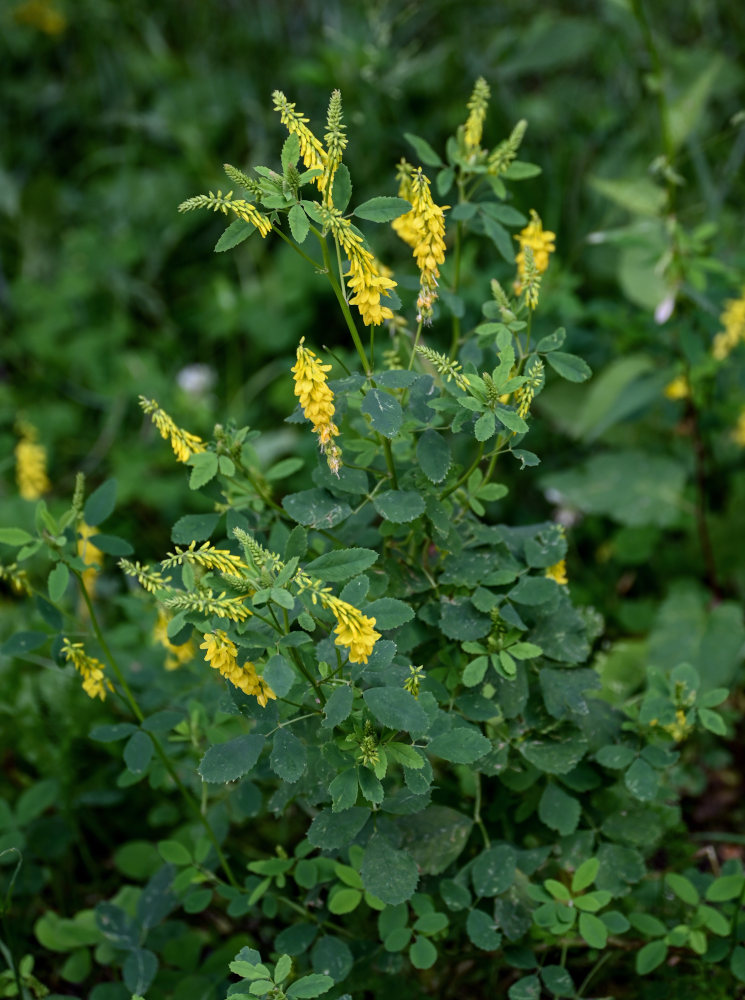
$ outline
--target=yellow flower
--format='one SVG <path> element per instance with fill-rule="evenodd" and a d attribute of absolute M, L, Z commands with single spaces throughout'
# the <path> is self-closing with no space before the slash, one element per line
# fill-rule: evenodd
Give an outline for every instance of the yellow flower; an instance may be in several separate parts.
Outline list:
<path fill-rule="evenodd" d="M 291 368 L 295 383 L 294 394 L 299 397 L 300 405 L 306 418 L 310 420 L 313 426 L 313 431 L 317 434 L 320 448 L 326 456 L 329 467 L 337 476 L 341 461 L 342 452 L 334 439 L 340 433 L 333 421 L 335 410 L 333 393 L 328 386 L 326 373 L 331 370 L 331 365 L 324 365 L 311 350 L 304 347 L 304 337 L 298 346 L 296 364 Z"/>
<path fill-rule="evenodd" d="M 530 210 L 531 222 L 514 238 L 520 243 L 520 250 L 516 256 L 516 261 L 518 268 L 518 278 L 516 282 L 516 290 L 519 295 L 527 272 L 526 267 L 525 248 L 529 247 L 533 253 L 533 258 L 537 271 L 541 274 L 545 272 L 549 265 L 549 255 L 555 251 L 556 234 L 543 229 L 541 219 L 535 211 Z"/>
<path fill-rule="evenodd" d="M 724 330 L 715 336 L 712 348 L 713 357 L 718 360 L 724 360 L 739 343 L 745 340 L 745 288 L 740 299 L 725 301 L 725 308 L 720 317 L 720 322 L 724 325 Z"/>
<path fill-rule="evenodd" d="M 192 454 L 200 453 L 206 451 L 206 446 L 200 438 L 178 427 L 170 416 L 158 406 L 156 401 L 140 396 L 139 403 L 144 412 L 150 415 L 152 421 L 160 433 L 163 439 L 169 439 L 177 460 L 184 463 L 188 461 Z"/>
<path fill-rule="evenodd" d="M 14 9 L 13 14 L 14 20 L 18 23 L 24 23 L 37 29 L 43 33 L 52 36 L 60 34 L 65 31 L 67 24 L 67 18 L 55 7 L 44 0 L 27 0 Z"/>
<path fill-rule="evenodd" d="M 106 696 L 106 692 L 114 690 L 112 684 L 104 675 L 104 665 L 98 660 L 86 654 L 82 643 L 71 643 L 69 639 L 64 638 L 62 647 L 62 651 L 67 661 L 71 661 L 83 678 L 83 689 L 91 699 L 98 697 L 103 701 Z"/>
<path fill-rule="evenodd" d="M 349 269 L 345 274 L 348 286 L 352 293 L 348 303 L 356 305 L 366 325 L 379 325 L 386 319 L 393 319 L 393 314 L 391 308 L 381 303 L 381 296 L 385 296 L 389 289 L 396 287 L 396 282 L 381 272 L 380 267 L 373 254 L 365 247 L 363 238 L 342 215 L 340 211 L 325 205 L 322 212 L 323 226 L 330 231 L 348 259 Z"/>
<path fill-rule="evenodd" d="M 329 596 L 324 602 L 337 620 L 337 624 L 334 630 L 337 637 L 335 641 L 336 645 L 349 647 L 349 661 L 353 663 L 366 663 L 380 634 L 374 630 L 376 619 L 365 616 L 357 608 L 338 598 Z"/>
<path fill-rule="evenodd" d="M 46 450 L 42 445 L 37 443 L 38 432 L 35 427 L 25 422 L 21 422 L 19 427 L 22 437 L 15 448 L 16 464 L 16 479 L 21 497 L 28 500 L 37 500 L 50 489 L 50 483 L 46 473 Z"/>
<path fill-rule="evenodd" d="M 490 94 L 490 89 L 483 77 L 479 77 L 476 82 L 471 97 L 468 102 L 469 115 L 464 128 L 464 137 L 465 143 L 469 150 L 474 151 L 479 149 L 483 131 L 483 124 L 486 116 Z"/>
<path fill-rule="evenodd" d="M 254 666 L 250 661 L 241 666 L 237 662 L 237 648 L 224 631 L 218 629 L 211 633 L 206 633 L 200 648 L 206 650 L 205 657 L 208 663 L 235 686 L 249 696 L 255 696 L 262 707 L 266 707 L 268 699 L 276 700 L 276 695 L 268 684 L 258 675 Z"/>
<path fill-rule="evenodd" d="M 153 640 L 165 648 L 167 652 L 165 663 L 165 669 L 169 671 L 175 670 L 195 657 L 195 651 L 194 643 L 192 639 L 180 645 L 174 645 L 168 637 L 167 630 L 170 618 L 162 608 L 158 608 L 158 618 L 153 630 Z"/>
<path fill-rule="evenodd" d="M 275 90 L 272 95 L 275 109 L 279 112 L 281 121 L 286 127 L 289 133 L 297 135 L 300 143 L 300 154 L 307 169 L 325 170 L 326 154 L 322 144 L 307 126 L 308 119 L 295 110 L 296 104 L 288 102 L 284 94 L 280 90 Z M 322 186 L 323 174 L 315 179 L 319 189 L 323 190 Z"/>
<path fill-rule="evenodd" d="M 88 567 L 81 575 L 82 582 L 89 597 L 93 597 L 95 580 L 103 561 L 103 554 L 90 540 L 91 536 L 97 534 L 97 529 L 90 526 L 83 521 L 79 523 L 78 531 L 77 554 Z"/>
<path fill-rule="evenodd" d="M 545 577 L 552 579 L 559 585 L 568 585 L 568 579 L 566 571 L 566 562 L 564 558 L 555 564 L 545 569 Z"/>
<path fill-rule="evenodd" d="M 418 321 L 427 321 L 431 319 L 433 305 L 437 298 L 437 289 L 439 273 L 439 265 L 443 263 L 445 252 L 445 229 L 444 210 L 450 206 L 436 206 L 432 200 L 429 181 L 420 168 L 414 169 L 403 160 L 399 170 L 399 194 L 412 202 L 412 210 L 392 223 L 393 230 L 411 247 L 420 272 L 420 291 L 417 303 Z"/>
<path fill-rule="evenodd" d="M 666 385 L 664 389 L 664 394 L 668 399 L 675 400 L 687 399 L 690 395 L 690 388 L 686 376 L 681 374 L 677 376 Z"/>

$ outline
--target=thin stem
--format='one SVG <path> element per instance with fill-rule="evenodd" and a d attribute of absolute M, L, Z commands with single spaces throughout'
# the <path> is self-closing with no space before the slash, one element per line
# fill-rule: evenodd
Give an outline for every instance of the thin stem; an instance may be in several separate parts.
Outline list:
<path fill-rule="evenodd" d="M 300 248 L 295 242 L 284 234 L 277 226 L 273 227 L 273 231 L 291 247 L 295 252 L 312 265 L 317 272 L 322 272 L 324 269 L 324 265 L 319 263 L 313 259 L 303 251 Z"/>
<path fill-rule="evenodd" d="M 484 449 L 484 443 L 480 441 L 476 457 L 468 468 L 454 484 L 449 487 L 440 495 L 439 499 L 443 500 L 454 492 L 468 480 L 470 476 L 475 470 L 482 460 Z"/>
<path fill-rule="evenodd" d="M 475 772 L 476 790 L 473 819 L 475 824 L 480 828 L 487 850 L 490 846 L 490 840 L 488 833 L 481 817 L 482 792 L 481 781 L 481 773 Z"/>
<path fill-rule="evenodd" d="M 416 356 L 416 351 L 421 335 L 423 327 L 423 320 L 420 320 L 418 324 L 414 342 L 412 348 L 407 370 L 411 370 Z"/>
<path fill-rule="evenodd" d="M 591 969 L 580 986 L 577 992 L 577 997 L 582 997 L 591 980 L 592 980 L 603 965 L 613 957 L 614 952 L 609 950 L 602 954 L 598 960 Z"/>
<path fill-rule="evenodd" d="M 369 374 L 370 370 L 369 362 L 350 311 L 349 306 L 342 288 L 331 271 L 331 260 L 327 243 L 321 233 L 311 227 L 318 238 L 324 260 L 325 272 L 344 315 L 345 320 L 362 363 L 365 374 Z"/>
<path fill-rule="evenodd" d="M 181 794 L 188 807 L 203 825 L 210 841 L 215 849 L 221 866 L 232 887 L 239 888 L 238 884 L 207 817 L 202 811 L 197 802 L 181 780 L 155 733 L 150 732 L 149 735 L 157 755 Z M 141 724 L 144 720 L 144 715 L 116 660 L 111 651 L 99 625 L 94 608 L 79 571 L 73 570 L 89 613 L 92 626 L 97 639 L 134 715 Z"/>

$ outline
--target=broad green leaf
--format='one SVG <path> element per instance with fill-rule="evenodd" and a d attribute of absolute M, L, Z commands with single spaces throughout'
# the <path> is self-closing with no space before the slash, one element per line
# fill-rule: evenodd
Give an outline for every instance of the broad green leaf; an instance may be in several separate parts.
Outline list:
<path fill-rule="evenodd" d="M 368 200 L 354 210 L 353 215 L 362 219 L 375 222 L 389 222 L 411 211 L 411 203 L 405 199 L 399 197 L 385 196 L 379 196 Z"/>
<path fill-rule="evenodd" d="M 0 543 L 15 547 L 19 547 L 25 545 L 34 541 L 34 537 L 24 530 L 16 527 L 9 527 L 5 528 L 0 528 Z"/>
<path fill-rule="evenodd" d="M 304 1000 L 304 998 L 314 998 L 327 992 L 334 984 L 334 980 L 328 975 L 313 973 L 297 980 L 290 985 L 286 991 L 286 996 L 292 1000 Z"/>
<path fill-rule="evenodd" d="M 117 484 L 115 479 L 111 478 L 103 483 L 90 495 L 85 503 L 83 513 L 85 522 L 92 527 L 98 526 L 113 512 L 115 505 Z"/>
<path fill-rule="evenodd" d="M 701 900 L 698 891 L 689 879 L 676 873 L 668 872 L 665 876 L 665 882 L 675 895 L 683 902 L 691 906 L 697 906 Z"/>
<path fill-rule="evenodd" d="M 141 730 L 137 730 L 130 738 L 124 748 L 123 757 L 125 764 L 130 772 L 138 775 L 146 772 L 152 758 L 154 750 L 153 742 L 149 735 Z"/>
<path fill-rule="evenodd" d="M 181 843 L 175 840 L 160 840 L 157 845 L 158 852 L 165 862 L 179 866 L 185 866 L 193 863 L 193 859 L 190 851 Z"/>
<path fill-rule="evenodd" d="M 352 969 L 354 958 L 351 950 L 346 942 L 329 935 L 320 938 L 314 946 L 311 955 L 313 970 L 318 973 L 330 976 L 337 983 L 342 982 Z"/>
<path fill-rule="evenodd" d="M 552 995 L 559 997 L 575 997 L 575 986 L 570 974 L 566 969 L 559 965 L 546 965 L 541 968 L 540 974 L 546 988 Z"/>
<path fill-rule="evenodd" d="M 406 523 L 414 520 L 425 512 L 424 498 L 415 490 L 391 490 L 384 493 L 377 494 L 373 499 L 373 503 L 378 513 L 387 520 L 396 523 Z"/>
<path fill-rule="evenodd" d="M 265 741 L 264 736 L 251 734 L 238 736 L 224 743 L 212 746 L 207 750 L 198 767 L 198 771 L 204 781 L 212 783 L 222 783 L 234 781 L 251 770 L 257 762 Z"/>
<path fill-rule="evenodd" d="M 469 938 L 474 945 L 484 951 L 496 951 L 500 945 L 503 937 L 497 931 L 494 919 L 483 910 L 476 908 L 469 912 L 466 923 L 466 930 Z"/>
<path fill-rule="evenodd" d="M 310 224 L 307 216 L 301 205 L 296 204 L 289 210 L 288 219 L 293 239 L 299 244 L 303 243 L 307 236 Z"/>
<path fill-rule="evenodd" d="M 328 906 L 330 912 L 336 915 L 342 915 L 353 911 L 362 902 L 363 894 L 360 890 L 346 887 L 336 889 L 329 895 Z"/>
<path fill-rule="evenodd" d="M 332 850 L 338 850 L 346 846 L 353 841 L 364 825 L 371 814 L 368 808 L 355 806 L 342 812 L 334 812 L 328 808 L 322 809 L 314 818 L 308 830 L 307 836 L 309 841 L 314 847 Z"/>
<path fill-rule="evenodd" d="M 273 747 L 270 757 L 270 763 L 273 771 L 284 781 L 291 783 L 297 782 L 305 771 L 307 762 L 307 753 L 305 744 L 294 735 L 289 728 L 283 727 L 276 732 L 273 742 Z"/>
<path fill-rule="evenodd" d="M 127 954 L 122 967 L 122 978 L 128 990 L 133 994 L 144 994 L 150 986 L 158 970 L 158 959 L 152 951 L 139 947 L 135 947 Z"/>
<path fill-rule="evenodd" d="M 396 905 L 410 899 L 415 891 L 419 878 L 415 861 L 407 852 L 393 848 L 383 835 L 375 832 L 365 849 L 360 873 L 367 890 L 388 905 Z"/>
<path fill-rule="evenodd" d="M 607 768 L 617 770 L 625 769 L 634 760 L 636 753 L 631 747 L 623 745 L 608 745 L 600 749 L 596 754 L 596 759 L 598 763 Z"/>
<path fill-rule="evenodd" d="M 476 440 L 482 442 L 487 440 L 494 435 L 496 428 L 495 417 L 493 411 L 487 410 L 476 421 L 474 427 L 474 433 Z"/>
<path fill-rule="evenodd" d="M 348 718 L 351 712 L 354 698 L 353 688 L 345 684 L 335 688 L 324 706 L 324 719 L 321 725 L 325 728 L 333 728 Z"/>
<path fill-rule="evenodd" d="M 172 542 L 179 544 L 188 544 L 192 541 L 200 542 L 208 540 L 215 530 L 220 519 L 220 514 L 199 514 L 195 515 L 186 515 L 182 517 L 174 524 L 171 534 Z"/>
<path fill-rule="evenodd" d="M 402 688 L 392 687 L 375 687 L 363 692 L 363 698 L 370 711 L 379 723 L 396 731 L 401 730 L 418 733 L 424 732 L 428 726 L 428 719 L 423 709 L 417 700 L 411 693 Z"/>
<path fill-rule="evenodd" d="M 592 375 L 592 371 L 585 361 L 581 358 L 575 355 L 558 351 L 554 351 L 546 354 L 546 359 L 551 367 L 563 378 L 572 382 L 583 382 Z"/>
<path fill-rule="evenodd" d="M 539 770 L 549 773 L 558 774 L 567 774 L 576 766 L 585 754 L 587 747 L 587 742 L 581 737 L 571 737 L 560 741 L 538 740 L 527 741 L 520 745 L 520 750 L 524 757 Z"/>
<path fill-rule="evenodd" d="M 706 900 L 710 902 L 723 902 L 735 899 L 742 895 L 745 888 L 745 876 L 737 874 L 718 877 L 707 889 L 705 895 Z"/>
<path fill-rule="evenodd" d="M 513 181 L 517 181 L 534 177 L 540 175 L 543 170 L 538 165 L 518 160 L 514 160 L 502 173 L 502 177 Z"/>
<path fill-rule="evenodd" d="M 377 561 L 379 554 L 371 549 L 361 548 L 337 549 L 326 553 L 307 564 L 304 568 L 309 575 L 327 582 L 336 582 L 348 580 L 362 573 Z"/>
<path fill-rule="evenodd" d="M 332 189 L 332 197 L 334 208 L 341 212 L 345 212 L 351 198 L 352 192 L 352 184 L 350 172 L 346 164 L 340 163 L 335 171 Z"/>
<path fill-rule="evenodd" d="M 458 727 L 448 732 L 434 737 L 427 746 L 427 752 L 431 755 L 437 756 L 454 763 L 465 764 L 471 763 L 486 754 L 491 748 L 491 742 L 475 728 Z"/>
<path fill-rule="evenodd" d="M 98 742 L 115 742 L 124 739 L 134 733 L 137 727 L 130 723 L 118 723 L 116 724 L 105 724 L 94 727 L 89 734 L 90 738 Z"/>
<path fill-rule="evenodd" d="M 517 857 L 514 848 L 507 844 L 503 844 L 488 848 L 478 855 L 471 867 L 471 876 L 474 888 L 477 894 L 481 896 L 491 897 L 503 893 L 513 885 L 516 875 Z"/>
<path fill-rule="evenodd" d="M 582 892 L 594 882 L 599 870 L 599 860 L 596 858 L 588 858 L 577 868 L 572 879 L 571 890 L 574 893 Z"/>
<path fill-rule="evenodd" d="M 466 846 L 473 824 L 470 817 L 450 807 L 442 805 L 428 805 L 425 809 L 413 815 L 399 818 L 397 824 L 403 835 L 402 844 L 413 858 L 422 874 L 437 875 L 446 870 L 460 855 Z"/>
<path fill-rule="evenodd" d="M 395 437 L 403 422 L 403 411 L 399 402 L 393 395 L 381 389 L 372 388 L 365 395 L 361 405 L 361 411 L 369 417 L 373 429 L 389 438 Z"/>
<path fill-rule="evenodd" d="M 624 780 L 626 786 L 634 797 L 642 801 L 652 801 L 656 798 L 660 784 L 659 775 L 646 761 L 640 758 L 635 761 L 625 773 Z"/>
<path fill-rule="evenodd" d="M 375 628 L 384 631 L 396 628 L 409 621 L 414 617 L 413 609 L 406 603 L 395 598 L 381 598 L 364 606 L 364 613 L 375 619 Z"/>
<path fill-rule="evenodd" d="M 579 918 L 579 933 L 590 947 L 602 949 L 606 946 L 608 935 L 608 929 L 602 921 L 591 913 L 581 912 Z"/>
<path fill-rule="evenodd" d="M 645 975 L 657 968 L 667 958 L 667 945 L 662 941 L 655 941 L 649 943 L 640 949 L 636 957 L 635 967 L 638 975 Z"/>
<path fill-rule="evenodd" d="M 131 544 L 126 540 L 118 536 L 105 534 L 95 534 L 90 537 L 90 542 L 97 548 L 106 554 L 114 556 L 127 556 L 132 554 L 134 550 Z"/>
<path fill-rule="evenodd" d="M 337 775 L 329 785 L 329 792 L 332 798 L 332 806 L 333 812 L 342 812 L 354 806 L 356 802 L 358 789 L 357 772 L 355 767 L 349 767 Z"/>
<path fill-rule="evenodd" d="M 235 219 L 230 224 L 223 232 L 214 247 L 214 252 L 224 252 L 233 248 L 243 242 L 250 237 L 256 232 L 256 227 L 242 219 Z"/>
<path fill-rule="evenodd" d="M 406 132 L 404 137 L 414 150 L 419 160 L 425 165 L 435 167 L 443 167 L 443 162 L 439 156 L 427 141 L 414 134 Z"/>
<path fill-rule="evenodd" d="M 0 653 L 8 656 L 17 655 L 21 655 L 39 648 L 47 641 L 49 637 L 46 633 L 39 631 L 23 631 L 17 633 L 4 642 L 0 648 Z"/>
<path fill-rule="evenodd" d="M 50 572 L 48 578 L 47 585 L 49 597 L 54 604 L 58 604 L 64 595 L 68 584 L 70 575 L 69 570 L 66 564 L 60 561 L 54 567 Z"/>
<path fill-rule="evenodd" d="M 329 529 L 345 520 L 351 513 L 351 508 L 346 502 L 336 499 L 324 490 L 320 489 L 310 489 L 285 496 L 282 500 L 282 505 L 292 519 L 300 524 L 318 529 Z"/>
<path fill-rule="evenodd" d="M 440 483 L 446 476 L 452 461 L 450 445 L 446 438 L 437 431 L 429 428 L 419 438 L 416 451 L 417 461 L 420 467 L 429 480 L 434 483 Z"/>
<path fill-rule="evenodd" d="M 409 950 L 409 958 L 414 968 L 422 970 L 431 968 L 437 960 L 437 950 L 433 944 L 425 937 L 417 937 Z"/>
<path fill-rule="evenodd" d="M 440 627 L 446 637 L 463 641 L 479 639 L 489 634 L 492 626 L 490 617 L 476 610 L 471 601 L 467 597 L 451 598 L 442 598 L 440 606 L 441 610 Z"/>
<path fill-rule="evenodd" d="M 513 410 L 503 405 L 499 404 L 495 407 L 495 413 L 497 418 L 505 428 L 516 433 L 525 433 L 528 429 L 528 424 Z"/>
<path fill-rule="evenodd" d="M 505 228 L 489 214 L 482 212 L 481 219 L 487 236 L 492 240 L 503 259 L 509 264 L 514 264 L 515 258 L 513 239 Z"/>
<path fill-rule="evenodd" d="M 553 782 L 549 782 L 544 790 L 539 803 L 538 812 L 541 821 L 551 829 L 555 830 L 562 836 L 567 836 L 575 831 L 579 822 L 581 807 L 578 800 L 564 791 L 560 786 Z"/>

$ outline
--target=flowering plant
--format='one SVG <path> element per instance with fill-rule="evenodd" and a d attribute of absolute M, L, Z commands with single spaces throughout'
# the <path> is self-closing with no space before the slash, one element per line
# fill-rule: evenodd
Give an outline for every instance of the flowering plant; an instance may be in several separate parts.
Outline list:
<path fill-rule="evenodd" d="M 115 484 L 108 480 L 85 500 L 82 477 L 68 513 L 56 520 L 40 502 L 38 537 L 5 531 L 1 540 L 20 547 L 19 562 L 47 546 L 53 559 L 45 611 L 55 653 L 80 671 L 87 695 L 116 702 L 117 721 L 94 728 L 93 740 L 124 743 L 121 788 L 145 779 L 160 793 L 180 793 L 190 811 L 172 837 L 158 843 L 159 864 L 142 892 L 98 904 L 88 938 L 134 993 L 169 996 L 168 959 L 154 949 L 176 905 L 193 915 L 215 906 L 243 939 L 229 969 L 243 980 L 232 994 L 341 997 L 383 987 L 393 995 L 439 994 L 453 979 L 467 987 L 488 952 L 493 984 L 508 984 L 510 999 L 578 995 L 574 974 L 591 981 L 609 953 L 638 952 L 637 971 L 651 972 L 672 946 L 702 955 L 712 936 L 727 936 L 733 900 L 745 882 L 695 884 L 674 873 L 670 887 L 680 908 L 693 908 L 673 929 L 643 919 L 646 861 L 675 822 L 675 743 L 695 725 L 720 733 L 723 690 L 706 691 L 692 667 L 653 682 L 640 705 L 613 705 L 597 671 L 582 666 L 604 627 L 599 614 L 571 602 L 567 531 L 558 522 L 500 524 L 500 500 L 529 484 L 539 457 L 529 448 L 536 398 L 550 378 L 582 383 L 591 372 L 580 356 L 564 351 L 566 332 L 533 329 L 556 239 L 533 210 L 528 219 L 511 204 L 509 186 L 540 171 L 518 158 L 525 122 L 492 149 L 481 147 L 490 92 L 480 79 L 444 159 L 418 136 L 407 136 L 420 165 L 399 164 L 399 194 L 374 197 L 353 208 L 340 94 L 332 94 L 323 142 L 282 93 L 273 100 L 288 133 L 278 170 L 224 168 L 242 195 L 209 192 L 180 205 L 236 215 L 215 249 L 231 249 L 255 234 L 280 237 L 331 287 L 356 354 L 327 350 L 318 331 L 301 339 L 291 371 L 299 408 L 287 420 L 319 445 L 299 490 L 282 488 L 303 462 L 263 463 L 256 430 L 219 425 L 210 441 L 180 427 L 155 401 L 141 397 L 141 408 L 189 471 L 189 489 L 206 497 L 208 512 L 182 516 L 172 528 L 175 551 L 153 566 L 136 561 L 128 541 L 97 530 L 114 510 Z M 125 599 L 134 618 L 152 617 L 169 673 L 142 673 L 138 657 L 109 644 L 95 578 L 95 556 L 115 556 L 133 587 Z M 464 246 L 469 236 L 484 237 L 501 258 L 478 311 L 460 288 Z M 397 281 L 372 248 L 379 241 L 357 223 L 389 224 L 412 251 L 416 273 Z M 72 578 L 79 587 L 77 639 L 61 616 Z M 242 822 L 260 813 L 271 825 L 275 842 L 246 836 Z M 375 331 L 386 324 L 389 340 L 377 364 Z M 41 482 L 37 453 L 24 483 Z"/>

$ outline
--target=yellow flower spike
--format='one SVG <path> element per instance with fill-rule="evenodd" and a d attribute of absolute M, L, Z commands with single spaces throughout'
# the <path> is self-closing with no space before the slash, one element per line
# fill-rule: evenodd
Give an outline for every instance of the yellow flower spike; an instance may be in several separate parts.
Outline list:
<path fill-rule="evenodd" d="M 568 578 L 566 570 L 566 560 L 563 559 L 555 564 L 545 569 L 545 577 L 552 579 L 559 585 L 568 585 Z"/>
<path fill-rule="evenodd" d="M 431 321 L 433 305 L 437 298 L 437 289 L 439 274 L 439 265 L 444 262 L 445 248 L 445 228 L 444 211 L 450 206 L 436 206 L 432 200 L 429 181 L 420 168 L 413 169 L 403 159 L 398 169 L 399 183 L 399 195 L 412 202 L 412 210 L 392 222 L 392 226 L 401 239 L 413 248 L 413 254 L 420 272 L 420 291 L 417 303 L 417 320 L 427 322 Z"/>
<path fill-rule="evenodd" d="M 329 596 L 324 603 L 338 621 L 334 630 L 337 637 L 335 641 L 336 645 L 349 647 L 349 661 L 353 663 L 366 663 L 380 634 L 374 630 L 375 619 L 366 616 L 355 607 L 338 598 Z"/>
<path fill-rule="evenodd" d="M 104 664 L 97 659 L 86 654 L 82 643 L 71 643 L 67 637 L 63 639 L 62 651 L 67 662 L 72 662 L 75 668 L 83 678 L 83 688 L 86 694 L 92 699 L 99 698 L 104 701 L 107 691 L 114 691 L 113 685 L 104 675 Z"/>
<path fill-rule="evenodd" d="M 324 172 L 315 180 L 319 190 L 323 190 L 323 184 L 327 155 L 322 144 L 307 126 L 308 119 L 295 110 L 296 104 L 288 102 L 284 94 L 280 90 L 275 90 L 272 95 L 275 110 L 279 112 L 281 121 L 285 126 L 290 134 L 297 134 L 300 144 L 300 154 L 307 169 L 317 169 Z"/>
<path fill-rule="evenodd" d="M 40 499 L 44 493 L 48 492 L 51 486 L 46 470 L 47 462 L 47 455 L 44 446 L 37 442 L 38 432 L 34 426 L 24 421 L 20 421 L 18 428 L 22 436 L 15 449 L 16 465 L 16 479 L 20 495 L 24 499 L 34 501 Z"/>
<path fill-rule="evenodd" d="M 218 629 L 211 633 L 206 633 L 199 649 L 206 649 L 205 658 L 209 664 L 236 687 L 249 696 L 254 696 L 262 707 L 266 707 L 267 701 L 276 699 L 276 695 L 268 684 L 257 674 L 254 664 L 249 661 L 240 667 L 237 662 L 237 648 L 224 631 Z"/>
<path fill-rule="evenodd" d="M 664 394 L 668 399 L 675 400 L 687 399 L 690 395 L 690 388 L 686 376 L 681 374 L 677 376 L 666 385 L 664 389 Z"/>
<path fill-rule="evenodd" d="M 192 454 L 200 453 L 206 451 L 206 446 L 202 439 L 178 427 L 170 416 L 160 408 L 155 400 L 151 400 L 139 395 L 139 405 L 150 418 L 164 440 L 169 440 L 178 461 L 186 463 Z"/>
<path fill-rule="evenodd" d="M 467 104 L 469 112 L 468 118 L 465 124 L 463 136 L 468 149 L 473 152 L 479 150 L 483 131 L 483 124 L 485 120 L 490 96 L 490 88 L 483 77 L 479 77 L 476 81 L 473 92 Z"/>
<path fill-rule="evenodd" d="M 531 248 L 536 269 L 540 275 L 548 269 L 550 253 L 555 252 L 555 233 L 543 229 L 541 219 L 535 211 L 530 210 L 531 222 L 514 238 L 520 243 L 520 250 L 516 256 L 516 261 L 518 268 L 518 278 L 515 284 L 517 293 L 520 293 L 528 271 L 525 252 L 526 248 Z"/>
<path fill-rule="evenodd" d="M 724 330 L 715 336 L 712 347 L 712 354 L 716 360 L 724 360 L 739 343 L 745 341 L 745 288 L 739 299 L 725 301 L 725 307 L 720 317 Z"/>
<path fill-rule="evenodd" d="M 296 363 L 291 369 L 295 383 L 294 394 L 299 397 L 299 402 L 305 416 L 312 423 L 314 432 L 317 436 L 321 450 L 326 457 L 330 469 L 337 475 L 341 464 L 342 451 L 334 440 L 339 433 L 338 428 L 333 422 L 335 410 L 333 394 L 327 384 L 327 372 L 331 370 L 331 365 L 323 365 L 312 350 L 304 347 L 304 337 L 297 348 Z"/>
<path fill-rule="evenodd" d="M 231 191 L 224 195 L 219 189 L 216 195 L 211 190 L 208 195 L 200 195 L 187 199 L 178 206 L 178 211 L 182 213 L 200 208 L 209 208 L 227 215 L 229 211 L 234 212 L 239 218 L 255 227 L 263 238 L 271 231 L 272 227 L 271 221 L 265 216 L 250 202 L 241 198 L 233 199 Z"/>

